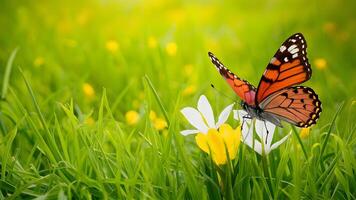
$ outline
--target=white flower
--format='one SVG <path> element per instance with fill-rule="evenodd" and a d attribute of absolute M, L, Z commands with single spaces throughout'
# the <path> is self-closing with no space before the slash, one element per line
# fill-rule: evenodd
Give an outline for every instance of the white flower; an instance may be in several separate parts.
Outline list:
<path fill-rule="evenodd" d="M 261 155 L 266 154 L 264 155 L 268 155 L 271 151 L 275 149 L 287 140 L 291 133 L 290 133 L 278 141 L 273 144 L 272 143 L 273 138 L 275 129 L 275 125 L 267 121 L 266 122 L 256 119 L 255 124 L 255 130 L 259 139 L 259 140 L 255 139 L 255 141 L 253 136 L 254 136 L 253 132 L 254 126 L 251 119 L 243 119 L 243 116 L 245 116 L 249 113 L 243 110 L 234 110 L 234 118 L 238 120 L 242 123 L 243 121 L 242 131 L 242 135 L 241 139 L 243 143 L 244 143 Z M 266 126 L 268 130 L 268 135 L 267 133 Z"/>
<path fill-rule="evenodd" d="M 198 102 L 197 109 L 190 107 L 186 107 L 181 110 L 181 112 L 190 123 L 192 125 L 197 129 L 193 130 L 185 130 L 181 131 L 181 134 L 185 136 L 187 135 L 199 133 L 207 134 L 208 130 L 212 128 L 217 129 L 223 124 L 225 123 L 229 116 L 233 108 L 233 104 L 231 104 L 224 109 L 219 116 L 217 122 L 215 122 L 215 120 L 212 108 L 210 104 L 205 95 L 201 95 Z"/>

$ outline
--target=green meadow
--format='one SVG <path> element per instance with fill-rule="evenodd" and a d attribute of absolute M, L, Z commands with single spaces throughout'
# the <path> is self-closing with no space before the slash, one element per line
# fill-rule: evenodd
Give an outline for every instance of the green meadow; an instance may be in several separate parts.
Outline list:
<path fill-rule="evenodd" d="M 142 1 L 101 0 L 83 1 L 6 1 L 1 2 L 0 15 L 0 199 L 284 199 L 356 199 L 356 39 L 356 1 L 339 0 L 261 1 L 166 1 L 162 0 Z M 297 32 L 303 33 L 308 45 L 307 53 L 313 72 L 311 79 L 302 85 L 313 88 L 322 102 L 323 110 L 317 124 L 306 131 L 285 123 L 276 130 L 275 137 L 279 139 L 291 132 L 287 141 L 267 155 L 262 156 L 241 142 L 235 158 L 222 165 L 215 164 L 211 157 L 198 147 L 194 135 L 182 136 L 179 131 L 193 128 L 179 111 L 186 106 L 196 107 L 200 95 L 206 95 L 217 115 L 226 105 L 240 101 L 213 66 L 207 54 L 210 50 L 228 67 L 238 75 L 256 86 L 270 59 L 285 39 Z M 239 123 L 230 116 L 228 122 L 234 129 Z M 234 109 L 241 109 L 238 102 Z"/>

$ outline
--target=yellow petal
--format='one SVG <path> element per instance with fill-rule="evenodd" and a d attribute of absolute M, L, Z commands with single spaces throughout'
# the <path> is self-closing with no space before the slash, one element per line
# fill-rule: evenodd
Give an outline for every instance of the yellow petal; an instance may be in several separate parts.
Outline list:
<path fill-rule="evenodd" d="M 209 145 L 212 157 L 215 163 L 219 165 L 222 164 L 226 163 L 226 158 L 225 147 L 223 139 L 220 133 L 215 129 L 209 129 L 207 136 L 208 144 Z"/>
<path fill-rule="evenodd" d="M 310 128 L 302 128 L 300 132 L 300 137 L 303 139 L 308 137 L 310 132 Z"/>
<path fill-rule="evenodd" d="M 220 126 L 219 131 L 223 139 L 228 151 L 230 159 L 232 160 L 236 157 L 239 145 L 240 144 L 241 130 L 240 126 L 233 130 L 231 126 L 227 124 L 224 124 Z"/>
<path fill-rule="evenodd" d="M 196 133 L 195 139 L 197 144 L 200 149 L 207 153 L 209 153 L 209 148 L 207 140 L 207 135 L 206 135 L 202 133 L 198 133 L 197 135 Z"/>
<path fill-rule="evenodd" d="M 82 87 L 83 92 L 86 96 L 90 98 L 94 97 L 95 93 L 94 88 L 88 83 L 84 83 Z"/>

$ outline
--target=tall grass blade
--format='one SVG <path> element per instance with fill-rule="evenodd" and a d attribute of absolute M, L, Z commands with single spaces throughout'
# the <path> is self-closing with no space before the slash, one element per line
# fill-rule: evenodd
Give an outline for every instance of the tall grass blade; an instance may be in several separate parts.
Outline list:
<path fill-rule="evenodd" d="M 9 86 L 9 82 L 12 68 L 13 64 L 13 62 L 17 53 L 18 49 L 19 48 L 15 48 L 12 52 L 8 60 L 5 71 L 3 82 L 2 90 L 1 95 L 1 99 L 4 100 L 6 98 L 7 92 Z"/>

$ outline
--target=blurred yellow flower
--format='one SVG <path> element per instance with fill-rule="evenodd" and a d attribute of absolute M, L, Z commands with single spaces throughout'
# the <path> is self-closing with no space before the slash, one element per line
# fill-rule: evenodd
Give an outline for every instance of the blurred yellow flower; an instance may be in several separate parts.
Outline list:
<path fill-rule="evenodd" d="M 235 159 L 240 143 L 241 133 L 241 129 L 242 128 L 238 127 L 234 130 L 230 125 L 226 124 L 222 124 L 218 130 L 213 128 L 209 129 L 207 134 L 199 133 L 195 137 L 198 147 L 205 152 L 211 155 L 213 160 L 217 165 L 221 165 L 227 163 L 227 157 L 226 152 L 227 150 L 230 160 Z"/>
<path fill-rule="evenodd" d="M 157 46 L 157 41 L 155 37 L 151 36 L 148 38 L 147 44 L 148 42 L 148 47 L 153 49 L 154 48 L 158 47 Z"/>
<path fill-rule="evenodd" d="M 160 131 L 165 129 L 166 127 L 167 129 L 167 123 L 164 119 L 160 118 L 155 118 L 157 119 L 153 120 L 153 125 L 156 130 Z"/>
<path fill-rule="evenodd" d="M 177 52 L 177 44 L 173 42 L 169 42 L 166 46 L 166 50 L 168 55 L 173 56 L 175 56 Z"/>
<path fill-rule="evenodd" d="M 327 66 L 327 61 L 325 59 L 321 58 L 316 58 L 318 59 L 315 59 L 314 63 L 317 69 L 322 70 L 326 68 Z"/>
<path fill-rule="evenodd" d="M 137 124 L 140 118 L 139 113 L 135 111 L 132 110 L 128 111 L 125 115 L 125 117 L 127 124 L 132 125 L 133 125 Z"/>
<path fill-rule="evenodd" d="M 89 126 L 94 125 L 95 121 L 92 117 L 89 117 L 85 119 L 85 124 L 89 125 L 91 125 Z"/>
<path fill-rule="evenodd" d="M 300 135 L 301 138 L 304 139 L 308 137 L 310 133 L 310 128 L 302 128 L 299 135 Z"/>
<path fill-rule="evenodd" d="M 106 42 L 106 48 L 110 53 L 114 53 L 118 51 L 119 47 L 119 45 L 117 41 L 115 40 L 110 40 Z"/>
<path fill-rule="evenodd" d="M 195 85 L 191 85 L 187 86 L 182 92 L 183 97 L 184 96 L 188 96 L 195 93 L 197 89 Z"/>
<path fill-rule="evenodd" d="M 35 58 L 34 63 L 33 63 L 35 67 L 39 67 L 43 65 L 44 63 L 44 58 L 39 56 L 40 57 Z"/>
<path fill-rule="evenodd" d="M 323 26 L 324 31 L 328 33 L 333 33 L 336 29 L 336 24 L 332 22 L 326 22 Z"/>
<path fill-rule="evenodd" d="M 83 92 L 85 95 L 86 96 L 90 98 L 94 97 L 95 93 L 94 88 L 88 83 L 84 83 L 82 87 Z"/>
<path fill-rule="evenodd" d="M 149 119 L 152 121 L 156 119 L 157 119 L 157 115 L 156 114 L 152 109 L 149 114 Z"/>

